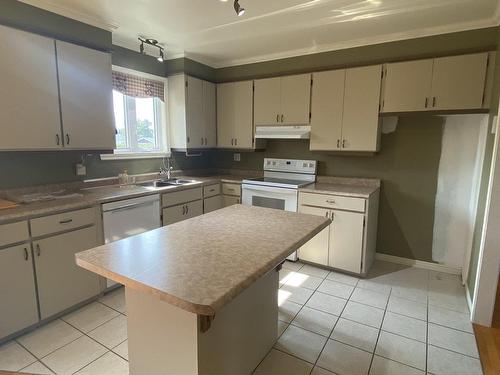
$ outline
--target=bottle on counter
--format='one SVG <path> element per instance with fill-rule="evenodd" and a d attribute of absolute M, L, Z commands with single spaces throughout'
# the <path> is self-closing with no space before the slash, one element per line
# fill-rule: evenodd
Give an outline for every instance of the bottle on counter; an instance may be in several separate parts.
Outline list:
<path fill-rule="evenodd" d="M 124 170 L 122 174 L 121 172 L 118 176 L 120 186 L 121 185 L 125 185 L 129 183 L 129 178 L 128 171 L 126 170 Z"/>

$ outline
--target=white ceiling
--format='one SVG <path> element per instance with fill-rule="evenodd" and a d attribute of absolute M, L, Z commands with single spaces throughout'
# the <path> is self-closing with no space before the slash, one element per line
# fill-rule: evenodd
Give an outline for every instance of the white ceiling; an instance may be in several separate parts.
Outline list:
<path fill-rule="evenodd" d="M 91 24 L 113 30 L 113 43 L 133 49 L 138 49 L 137 35 L 155 38 L 167 47 L 167 58 L 187 56 L 215 67 L 228 66 L 383 42 L 498 25 L 500 21 L 499 0 L 282 0 L 238 0 L 246 10 L 244 17 L 237 17 L 233 9 L 233 0 L 225 2 L 220 0 L 22 0 L 27 3 Z"/>

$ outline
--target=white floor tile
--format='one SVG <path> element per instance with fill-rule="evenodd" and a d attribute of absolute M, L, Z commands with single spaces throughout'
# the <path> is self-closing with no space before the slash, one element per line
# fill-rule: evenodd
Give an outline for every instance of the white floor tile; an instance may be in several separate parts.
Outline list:
<path fill-rule="evenodd" d="M 290 323 L 294 318 L 302 307 L 302 305 L 287 301 L 284 302 L 280 304 L 278 308 L 278 319 L 285 322 Z"/>
<path fill-rule="evenodd" d="M 289 324 L 280 320 L 278 320 L 278 332 L 277 339 L 279 339 L 279 338 L 286 329 L 287 328 Z"/>
<path fill-rule="evenodd" d="M 345 299 L 349 299 L 355 287 L 349 285 L 325 279 L 321 284 L 317 290 L 323 293 L 328 294 Z"/>
<path fill-rule="evenodd" d="M 310 298 L 314 291 L 310 289 L 299 287 L 292 287 L 285 285 L 284 286 L 280 288 L 280 292 L 289 294 L 286 300 L 292 302 L 297 303 L 302 305 L 306 303 L 309 298 Z"/>
<path fill-rule="evenodd" d="M 427 304 L 428 292 L 425 290 L 403 286 L 393 286 L 391 293 L 391 296 L 393 296 L 406 299 L 423 304 Z"/>
<path fill-rule="evenodd" d="M 328 337 L 330 334 L 337 321 L 338 317 L 318 310 L 309 308 L 305 305 L 292 322 L 292 324 L 299 327 L 322 335 Z"/>
<path fill-rule="evenodd" d="M 16 339 L 20 343 L 32 353 L 39 358 L 41 358 L 82 336 L 82 333 L 67 323 L 59 319 L 58 319 Z"/>
<path fill-rule="evenodd" d="M 296 272 L 292 271 L 286 278 L 283 283 L 284 285 L 292 287 L 300 287 L 315 290 L 320 285 L 323 280 L 322 278 L 317 277 L 306 274 L 299 271 Z"/>
<path fill-rule="evenodd" d="M 54 375 L 54 373 L 44 365 L 40 362 L 38 361 L 22 369 L 21 368 L 21 372 L 30 374 L 43 375 Z"/>
<path fill-rule="evenodd" d="M 253 374 L 256 375 L 309 375 L 309 374 L 313 365 L 306 362 L 282 352 L 274 349 L 270 351 L 270 352 L 258 367 Z"/>
<path fill-rule="evenodd" d="M 304 265 L 303 263 L 299 262 L 294 262 L 286 260 L 283 264 L 283 268 L 286 268 L 292 271 L 297 271 L 303 267 Z"/>
<path fill-rule="evenodd" d="M 319 367 L 314 367 L 313 372 L 312 370 L 311 375 L 335 375 L 335 374 L 327 370 L 323 369 Z"/>
<path fill-rule="evenodd" d="M 86 336 L 83 336 L 78 339 L 41 359 L 43 363 L 59 375 L 63 375 L 72 374 L 81 369 L 107 352 L 106 348 Z"/>
<path fill-rule="evenodd" d="M 333 340 L 329 340 L 318 361 L 317 366 L 330 370 L 339 375 L 364 375 L 368 374 L 372 354 L 367 352 L 344 344 Z"/>
<path fill-rule="evenodd" d="M 279 272 L 279 282 L 280 286 L 285 282 L 287 278 L 293 271 L 289 269 L 283 267 Z"/>
<path fill-rule="evenodd" d="M 112 352 L 107 352 L 106 354 L 74 374 L 77 375 L 129 375 L 129 366 L 127 361 Z"/>
<path fill-rule="evenodd" d="M 389 295 L 389 294 L 391 290 L 391 285 L 390 285 L 372 280 L 368 279 L 360 279 L 357 285 L 358 288 L 362 288 L 368 290 L 387 295 Z"/>
<path fill-rule="evenodd" d="M 117 316 L 120 315 L 118 312 L 98 302 L 94 302 L 61 318 L 65 321 L 83 332 L 88 332 Z"/>
<path fill-rule="evenodd" d="M 36 362 L 36 358 L 15 341 L 11 341 L 7 343 L 0 346 L 0 370 L 9 371 L 17 371 L 35 362 Z"/>
<path fill-rule="evenodd" d="M 475 338 L 473 334 L 468 333 L 437 325 L 430 323 L 429 326 L 429 344 L 473 357 L 479 358 L 479 355 Z"/>
<path fill-rule="evenodd" d="M 375 353 L 380 356 L 423 370 L 425 370 L 426 364 L 426 344 L 386 332 L 382 331 L 380 334 Z"/>
<path fill-rule="evenodd" d="M 386 308 L 388 297 L 388 295 L 365 289 L 357 287 L 354 291 L 350 299 L 350 300 L 368 305 L 382 309 Z"/>
<path fill-rule="evenodd" d="M 98 300 L 109 307 L 122 313 L 126 313 L 125 292 L 125 287 L 120 287 L 112 291 L 107 294 Z"/>
<path fill-rule="evenodd" d="M 480 360 L 466 356 L 443 349 L 432 346 L 428 346 L 428 372 L 437 375 L 483 375 Z"/>
<path fill-rule="evenodd" d="M 356 286 L 360 278 L 349 275 L 344 274 L 337 272 L 333 271 L 328 274 L 327 279 L 349 285 L 354 286 Z"/>
<path fill-rule="evenodd" d="M 322 278 L 326 278 L 326 276 L 331 272 L 329 271 L 321 268 L 306 264 L 300 270 L 301 273 L 304 273 L 313 276 Z"/>
<path fill-rule="evenodd" d="M 118 345 L 127 339 L 127 318 L 121 314 L 120 316 L 114 318 L 91 331 L 87 334 L 92 338 L 108 348 L 111 349 Z"/>
<path fill-rule="evenodd" d="M 427 319 L 427 305 L 418 303 L 407 299 L 391 296 L 388 303 L 387 310 L 398 314 L 404 315 L 418 319 L 426 321 Z"/>
<path fill-rule="evenodd" d="M 369 374 L 372 375 L 425 375 L 425 372 L 419 370 L 393 361 L 388 359 L 377 356 L 375 356 L 372 363 L 371 369 Z"/>
<path fill-rule="evenodd" d="M 382 326 L 382 330 L 393 333 L 426 343 L 427 329 L 427 323 L 424 321 L 402 315 L 397 314 L 390 312 L 386 312 Z"/>
<path fill-rule="evenodd" d="M 290 325 L 282 335 L 275 346 L 278 349 L 311 363 L 315 363 L 327 339 L 326 337 L 316 334 L 294 326 Z"/>
<path fill-rule="evenodd" d="M 455 311 L 463 313 L 469 313 L 468 305 L 466 299 L 465 294 L 456 294 L 440 292 L 429 292 L 429 305 L 433 305 Z"/>
<path fill-rule="evenodd" d="M 349 301 L 346 306 L 341 316 L 346 319 L 352 320 L 378 329 L 381 326 L 384 314 L 384 310 L 378 309 L 374 307 L 361 304 L 355 302 Z"/>
<path fill-rule="evenodd" d="M 306 306 L 325 312 L 338 316 L 340 315 L 347 301 L 344 299 L 318 292 L 315 292 L 309 300 L 306 305 Z"/>
<path fill-rule="evenodd" d="M 125 341 L 113 349 L 113 353 L 114 352 L 123 358 L 127 360 L 128 360 L 128 340 Z"/>
<path fill-rule="evenodd" d="M 429 307 L 429 322 L 439 324 L 444 326 L 471 333 L 473 333 L 473 328 L 469 316 L 470 315 L 466 313 L 462 313 L 431 305 Z"/>
<path fill-rule="evenodd" d="M 336 325 L 331 337 L 333 339 L 369 352 L 373 352 L 375 348 L 379 332 L 379 330 L 356 322 L 340 318 Z"/>

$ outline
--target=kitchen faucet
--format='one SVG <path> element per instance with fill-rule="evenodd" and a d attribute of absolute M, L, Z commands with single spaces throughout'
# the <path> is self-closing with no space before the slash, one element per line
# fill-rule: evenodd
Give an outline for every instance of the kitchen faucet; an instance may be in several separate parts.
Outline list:
<path fill-rule="evenodd" d="M 160 176 L 162 176 L 162 177 L 166 175 L 166 179 L 169 180 L 171 179 L 171 172 L 173 169 L 172 165 L 171 167 L 170 157 L 169 159 L 168 157 L 163 159 L 163 165 L 160 169 Z M 166 166 L 165 163 L 165 159 L 166 161 Z"/>

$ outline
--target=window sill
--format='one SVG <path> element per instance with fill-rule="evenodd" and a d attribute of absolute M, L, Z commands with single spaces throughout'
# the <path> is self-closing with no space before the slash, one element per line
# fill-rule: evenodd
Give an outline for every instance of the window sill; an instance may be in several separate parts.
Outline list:
<path fill-rule="evenodd" d="M 171 152 L 153 152 L 149 153 L 127 153 L 105 154 L 101 154 L 100 157 L 101 160 L 122 160 L 145 159 L 151 159 L 162 158 L 171 156 Z"/>

